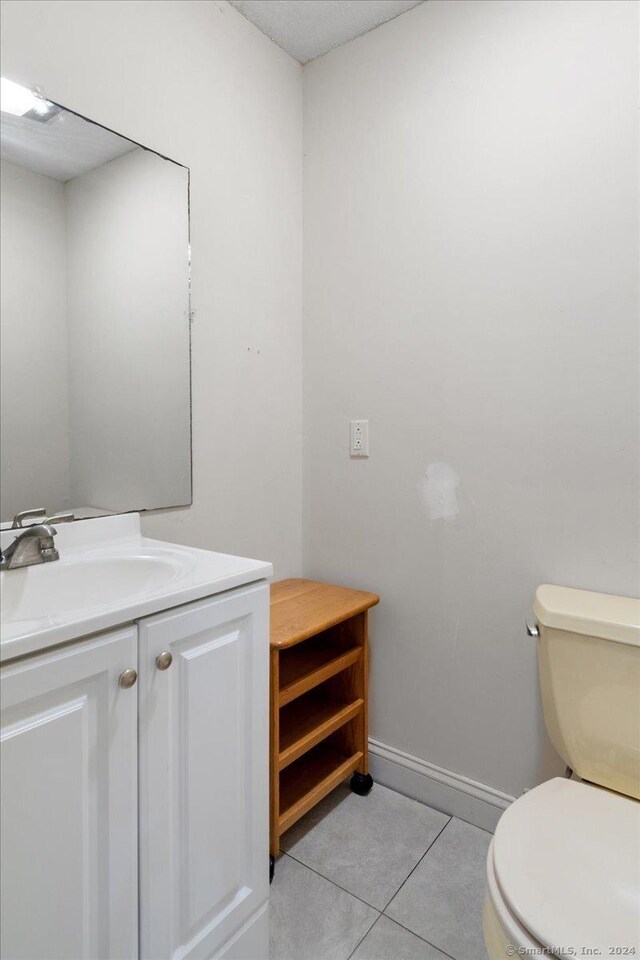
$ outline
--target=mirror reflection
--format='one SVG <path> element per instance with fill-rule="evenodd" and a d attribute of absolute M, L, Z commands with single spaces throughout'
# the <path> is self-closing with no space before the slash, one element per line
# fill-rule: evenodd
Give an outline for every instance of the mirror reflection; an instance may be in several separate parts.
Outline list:
<path fill-rule="evenodd" d="M 49 514 L 70 511 L 78 518 L 125 511 L 184 505 L 191 502 L 189 255 L 188 169 L 100 126 L 3 80 L 1 126 L 1 425 L 0 520 L 9 521 L 21 510 L 43 506 Z"/>

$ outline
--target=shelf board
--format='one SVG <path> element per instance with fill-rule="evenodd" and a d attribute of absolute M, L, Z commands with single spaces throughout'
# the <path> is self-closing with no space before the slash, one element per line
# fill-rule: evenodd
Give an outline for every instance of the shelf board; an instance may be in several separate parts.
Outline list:
<path fill-rule="evenodd" d="M 280 655 L 280 682 L 279 703 L 280 707 L 284 706 L 321 683 L 355 663 L 362 657 L 362 647 L 355 646 L 342 650 L 330 645 L 316 645 L 311 642 L 297 646 Z"/>
<path fill-rule="evenodd" d="M 296 700 L 288 706 L 282 709 L 280 716 L 280 749 L 278 761 L 280 771 L 307 752 L 360 713 L 364 702 L 361 698 L 348 703 L 337 703 L 328 699 L 320 693 L 312 693 Z"/>
<path fill-rule="evenodd" d="M 327 744 L 320 744 L 280 774 L 280 804 L 279 833 L 283 833 L 354 771 L 364 755 L 359 751 L 350 756 L 345 756 Z"/>

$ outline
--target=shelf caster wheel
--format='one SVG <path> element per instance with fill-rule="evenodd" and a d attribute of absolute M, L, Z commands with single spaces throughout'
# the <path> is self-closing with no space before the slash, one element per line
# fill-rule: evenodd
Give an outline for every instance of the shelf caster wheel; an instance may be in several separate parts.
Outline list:
<path fill-rule="evenodd" d="M 269 883 L 271 884 L 273 881 L 275 869 L 275 857 L 272 855 L 270 855 L 269 860 Z"/>
<path fill-rule="evenodd" d="M 352 776 L 350 783 L 350 787 L 351 791 L 359 795 L 364 796 L 369 793 L 373 785 L 373 780 L 370 774 L 363 774 L 356 771 Z"/>

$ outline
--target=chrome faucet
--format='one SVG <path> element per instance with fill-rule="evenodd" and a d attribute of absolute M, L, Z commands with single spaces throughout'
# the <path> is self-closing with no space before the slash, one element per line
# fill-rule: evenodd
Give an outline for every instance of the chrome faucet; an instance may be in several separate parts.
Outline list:
<path fill-rule="evenodd" d="M 54 544 L 54 537 L 57 532 L 55 528 L 49 524 L 37 524 L 25 528 L 2 553 L 0 561 L 0 570 L 8 570 L 58 560 L 60 556 Z"/>

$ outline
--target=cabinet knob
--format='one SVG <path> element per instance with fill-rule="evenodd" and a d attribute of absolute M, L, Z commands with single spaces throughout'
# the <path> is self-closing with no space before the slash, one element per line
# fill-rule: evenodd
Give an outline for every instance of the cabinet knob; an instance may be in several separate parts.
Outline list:
<path fill-rule="evenodd" d="M 118 680 L 119 685 L 121 688 L 128 689 L 132 687 L 136 683 L 138 675 L 136 670 L 132 668 L 128 668 L 121 673 Z"/>
<path fill-rule="evenodd" d="M 162 651 L 156 658 L 156 665 L 158 669 L 162 671 L 167 670 L 171 666 L 173 658 L 171 653 L 167 651 Z"/>

